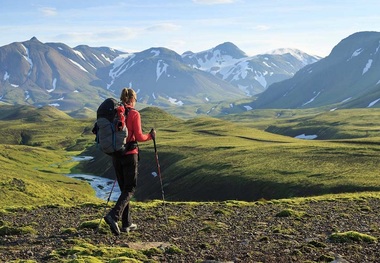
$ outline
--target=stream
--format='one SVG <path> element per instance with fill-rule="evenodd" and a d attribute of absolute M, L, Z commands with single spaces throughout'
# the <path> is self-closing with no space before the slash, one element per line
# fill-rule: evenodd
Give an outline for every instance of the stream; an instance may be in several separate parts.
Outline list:
<path fill-rule="evenodd" d="M 104 200 L 108 200 L 111 191 L 112 189 L 112 194 L 111 193 L 110 200 L 111 201 L 117 201 L 118 198 L 120 194 L 120 190 L 117 181 L 111 180 L 111 179 L 93 175 L 85 174 L 66 174 L 68 177 L 80 180 L 87 181 L 93 188 L 96 192 L 96 196 Z M 93 159 L 93 157 L 89 156 L 76 156 L 78 157 L 73 157 L 73 161 L 88 161 Z M 112 188 L 113 186 L 114 185 L 113 191 Z M 115 185 L 114 184 L 115 181 Z"/>

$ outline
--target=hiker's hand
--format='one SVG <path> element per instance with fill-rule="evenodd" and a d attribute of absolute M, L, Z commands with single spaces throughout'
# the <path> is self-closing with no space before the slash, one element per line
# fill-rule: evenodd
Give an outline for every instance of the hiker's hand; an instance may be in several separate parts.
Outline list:
<path fill-rule="evenodd" d="M 153 127 L 150 132 L 151 138 L 154 139 L 155 139 L 156 135 L 156 132 Z"/>

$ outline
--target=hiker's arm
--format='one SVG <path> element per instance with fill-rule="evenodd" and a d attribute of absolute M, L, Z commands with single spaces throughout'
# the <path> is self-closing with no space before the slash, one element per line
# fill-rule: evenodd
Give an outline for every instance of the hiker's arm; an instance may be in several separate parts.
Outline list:
<path fill-rule="evenodd" d="M 150 133 L 146 134 L 143 134 L 141 126 L 141 118 L 139 113 L 135 115 L 134 121 L 134 125 L 135 129 L 134 130 L 135 140 L 139 142 L 142 142 L 147 141 L 152 139 L 151 135 Z"/>

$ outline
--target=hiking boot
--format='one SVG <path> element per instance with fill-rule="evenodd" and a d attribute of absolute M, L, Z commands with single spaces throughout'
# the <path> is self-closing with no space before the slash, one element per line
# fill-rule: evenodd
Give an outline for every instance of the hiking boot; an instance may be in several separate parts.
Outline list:
<path fill-rule="evenodd" d="M 123 227 L 121 228 L 121 232 L 125 232 L 130 233 L 128 232 L 137 230 L 137 224 L 132 223 L 129 227 Z"/>
<path fill-rule="evenodd" d="M 112 215 L 107 214 L 104 218 L 105 222 L 109 225 L 112 232 L 113 233 L 116 235 L 119 235 L 120 234 L 120 230 L 118 225 L 116 221 L 110 216 Z"/>

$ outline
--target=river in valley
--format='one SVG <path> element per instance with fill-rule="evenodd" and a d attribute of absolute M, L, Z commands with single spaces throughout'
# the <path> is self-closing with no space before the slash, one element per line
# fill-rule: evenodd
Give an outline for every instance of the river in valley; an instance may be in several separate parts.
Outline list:
<path fill-rule="evenodd" d="M 111 179 L 93 175 L 85 174 L 66 174 L 66 176 L 80 180 L 87 181 L 93 188 L 96 192 L 96 196 L 104 200 L 108 200 L 111 190 L 112 190 L 112 193 L 110 197 L 110 201 L 117 201 L 118 198 L 120 194 L 120 190 L 117 181 L 111 180 Z M 73 161 L 89 161 L 93 159 L 93 157 L 89 156 L 76 156 L 78 157 L 73 157 Z"/>

